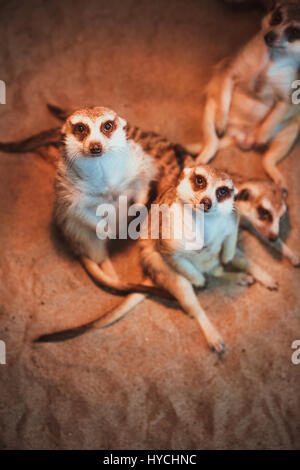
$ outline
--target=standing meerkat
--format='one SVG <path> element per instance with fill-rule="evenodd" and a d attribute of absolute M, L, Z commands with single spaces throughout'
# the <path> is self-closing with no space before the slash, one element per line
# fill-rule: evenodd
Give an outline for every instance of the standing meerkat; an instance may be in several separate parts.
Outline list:
<path fill-rule="evenodd" d="M 68 117 L 62 127 L 49 130 L 25 140 L 13 143 L 0 143 L 0 150 L 11 152 L 30 152 L 42 147 L 57 146 L 62 139 L 64 149 L 59 153 L 55 186 L 55 219 L 64 236 L 67 240 L 74 254 L 78 256 L 85 268 L 93 278 L 108 287 L 122 291 L 121 283 L 116 281 L 116 276 L 108 256 L 108 240 L 97 237 L 97 226 L 100 222 L 96 209 L 103 204 L 109 204 L 118 210 L 119 196 L 126 196 L 129 201 L 139 204 L 144 204 L 148 201 L 150 189 L 164 185 L 165 181 L 176 177 L 180 171 L 187 153 L 179 146 L 173 145 L 155 133 L 144 132 L 137 128 L 130 126 L 112 110 L 102 107 L 92 107 L 78 109 Z M 156 292 L 162 295 L 162 290 L 149 286 L 143 288 L 143 292 Z M 127 218 L 127 212 L 119 216 Z M 136 285 L 131 290 L 137 290 Z"/>
<path fill-rule="evenodd" d="M 299 133 L 300 119 L 299 106 L 292 104 L 293 82 L 299 77 L 300 55 L 300 5 L 298 1 L 288 0 L 284 2 L 275 2 L 274 8 L 263 18 L 261 30 L 233 58 L 224 60 L 216 67 L 215 73 L 207 88 L 207 96 L 202 125 L 204 142 L 197 161 L 201 163 L 208 163 L 215 155 L 220 147 L 224 147 L 233 142 L 244 150 L 268 148 L 263 152 L 262 161 L 266 173 L 279 185 L 286 188 L 286 183 L 282 175 L 276 167 L 277 163 L 289 152 Z"/>

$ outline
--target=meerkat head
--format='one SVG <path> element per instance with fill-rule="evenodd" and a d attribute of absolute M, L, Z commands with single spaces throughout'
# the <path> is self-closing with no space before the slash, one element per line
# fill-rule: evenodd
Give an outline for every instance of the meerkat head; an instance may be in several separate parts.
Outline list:
<path fill-rule="evenodd" d="M 264 36 L 264 40 L 267 46 L 272 50 L 280 52 L 289 56 L 292 56 L 300 59 L 300 4 L 299 0 L 288 0 L 284 1 L 277 1 L 273 2 L 273 7 L 271 10 L 263 20 L 262 25 L 262 29 Z"/>
<path fill-rule="evenodd" d="M 273 182 L 265 180 L 251 180 L 248 182 L 243 184 L 239 187 L 239 191 L 236 197 L 236 205 L 239 213 L 249 221 L 261 235 L 270 241 L 274 242 L 279 238 L 280 220 L 287 210 L 287 207 L 285 201 L 286 197 L 286 193 Z"/>
<path fill-rule="evenodd" d="M 200 165 L 198 166 L 184 169 L 178 181 L 177 190 L 177 196 L 184 204 L 203 205 L 203 210 L 208 214 L 230 214 L 234 209 L 234 196 L 237 192 L 234 186 L 232 179 L 224 172 L 213 168 L 207 165 Z"/>
<path fill-rule="evenodd" d="M 126 130 L 125 132 L 126 121 L 122 119 L 112 110 L 102 107 L 91 107 L 77 110 L 68 117 L 62 129 L 64 136 L 65 147 L 67 157 L 71 159 L 75 159 L 79 157 L 100 157 L 108 152 L 124 147 L 126 144 Z"/>

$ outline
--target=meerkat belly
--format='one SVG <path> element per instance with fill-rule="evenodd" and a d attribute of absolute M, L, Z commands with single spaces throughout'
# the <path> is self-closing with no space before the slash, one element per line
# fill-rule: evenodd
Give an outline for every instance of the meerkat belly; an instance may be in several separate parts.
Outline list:
<path fill-rule="evenodd" d="M 229 125 L 232 129 L 237 128 L 246 132 L 253 130 L 256 126 L 260 124 L 270 111 L 278 99 L 285 101 L 290 101 L 289 97 L 293 80 L 295 80 L 295 67 L 287 61 L 276 61 L 276 63 L 271 63 L 259 74 L 250 81 L 245 79 L 237 83 L 233 93 L 229 119 Z"/>
<path fill-rule="evenodd" d="M 209 220 L 204 225 L 204 246 L 200 251 L 195 253 L 191 260 L 194 265 L 201 273 L 210 273 L 214 268 L 220 264 L 220 255 L 224 241 L 230 234 L 234 226 L 233 220 L 229 217 L 215 218 L 215 220 Z"/>
<path fill-rule="evenodd" d="M 99 233 L 98 224 L 104 221 L 104 217 L 96 215 L 103 204 L 107 204 L 107 200 L 101 197 L 95 198 L 90 198 L 85 196 L 75 202 L 70 206 L 61 223 L 59 224 L 67 239 L 71 241 L 74 250 L 76 254 L 86 256 L 98 263 L 104 259 L 106 254 L 105 241 L 104 237 L 99 237 Z M 112 216 L 107 218 L 107 223 L 114 221 Z M 114 228 L 109 226 L 107 229 L 107 233 Z M 111 205 L 111 209 L 115 210 L 114 205 Z"/>

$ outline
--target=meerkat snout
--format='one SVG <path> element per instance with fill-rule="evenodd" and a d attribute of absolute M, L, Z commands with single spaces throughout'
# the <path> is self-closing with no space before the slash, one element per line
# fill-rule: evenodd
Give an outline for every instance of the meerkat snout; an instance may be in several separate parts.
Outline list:
<path fill-rule="evenodd" d="M 200 204 L 202 204 L 204 209 L 204 212 L 208 212 L 211 208 L 212 206 L 212 202 L 210 198 L 208 197 L 203 197 L 205 198 L 201 199 Z"/>
<path fill-rule="evenodd" d="M 102 152 L 102 146 L 100 142 L 91 142 L 89 146 L 89 150 L 91 154 L 101 154 Z"/>
<path fill-rule="evenodd" d="M 277 37 L 275 32 L 273 31 L 269 31 L 266 35 L 265 33 L 264 39 L 266 43 L 267 46 L 272 46 L 275 41 Z"/>
<path fill-rule="evenodd" d="M 276 242 L 279 237 L 279 234 L 277 233 L 271 233 L 269 236 L 269 241 L 274 242 Z"/>

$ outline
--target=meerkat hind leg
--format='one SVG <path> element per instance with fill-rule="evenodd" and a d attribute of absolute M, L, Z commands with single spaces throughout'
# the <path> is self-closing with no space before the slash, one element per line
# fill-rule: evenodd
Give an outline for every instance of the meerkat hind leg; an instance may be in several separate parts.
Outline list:
<path fill-rule="evenodd" d="M 222 359 L 225 353 L 225 346 L 222 338 L 207 316 L 205 312 L 200 305 L 191 283 L 185 278 L 179 274 L 177 274 L 169 268 L 159 275 L 159 283 L 165 287 L 178 301 L 181 306 L 186 312 L 197 320 L 202 331 L 211 350 L 217 354 L 220 359 Z"/>
<path fill-rule="evenodd" d="M 238 249 L 237 249 L 235 257 L 232 261 L 232 265 L 242 270 L 247 272 L 253 276 L 253 278 L 266 287 L 270 290 L 278 290 L 278 285 L 276 281 L 265 271 L 261 267 L 255 263 L 250 259 L 245 257 L 243 253 Z"/>
<path fill-rule="evenodd" d="M 246 286 L 250 286 L 254 284 L 255 280 L 252 275 L 247 274 L 249 273 L 243 272 L 233 272 L 225 271 L 223 267 L 224 266 L 218 266 L 212 273 L 214 277 L 222 279 L 231 281 L 235 281 L 240 285 Z"/>
<path fill-rule="evenodd" d="M 204 275 L 199 271 L 198 270 L 190 260 L 185 258 L 179 258 L 175 259 L 173 258 L 170 264 L 176 269 L 176 271 L 182 275 L 191 282 L 194 286 L 198 287 L 202 287 L 204 286 L 206 281 Z"/>
<path fill-rule="evenodd" d="M 299 121 L 291 121 L 288 125 L 278 132 L 278 133 L 273 139 L 268 149 L 263 156 L 262 159 L 263 166 L 266 172 L 271 178 L 274 182 L 283 188 L 287 188 L 287 185 L 280 171 L 276 168 L 276 164 L 278 163 L 288 154 L 295 142 L 299 133 Z"/>
<path fill-rule="evenodd" d="M 219 139 L 216 133 L 215 125 L 216 109 L 216 103 L 214 99 L 209 99 L 205 107 L 203 121 L 203 129 L 204 145 L 199 154 L 196 161 L 201 164 L 207 164 L 216 154 L 219 148 Z"/>
<path fill-rule="evenodd" d="M 112 262 L 110 258 L 108 257 L 101 263 L 101 267 L 106 274 L 110 275 L 115 279 L 119 279 L 118 274 L 117 274 Z"/>

